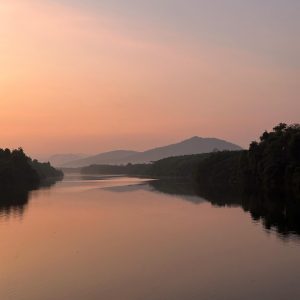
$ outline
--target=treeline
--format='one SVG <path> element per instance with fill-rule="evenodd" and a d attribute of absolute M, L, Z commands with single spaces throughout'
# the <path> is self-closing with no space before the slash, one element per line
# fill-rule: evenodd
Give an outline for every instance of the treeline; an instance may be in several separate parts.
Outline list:
<path fill-rule="evenodd" d="M 165 177 L 169 178 L 178 177 L 191 178 L 196 176 L 199 163 L 209 156 L 209 154 L 200 154 L 198 155 L 188 155 L 175 157 L 171 157 L 159 160 L 152 163 L 146 164 L 138 164 L 116 165 L 92 165 L 81 169 L 81 173 L 86 174 L 121 175 L 144 176 L 162 178 L 160 177 Z"/>
<path fill-rule="evenodd" d="M 63 177 L 63 172 L 51 166 L 51 165 L 49 162 L 45 163 L 38 162 L 37 160 L 29 160 L 29 162 L 32 167 L 37 173 L 41 181 L 42 180 L 43 181 L 52 179 L 59 178 L 59 179 Z"/>
<path fill-rule="evenodd" d="M 60 179 L 64 176 L 62 172 L 53 168 L 49 163 L 40 163 L 36 160 L 33 160 L 24 153 L 23 149 L 19 148 L 14 150 L 6 149 L 0 149 L 0 190 L 18 189 L 22 189 L 26 190 L 36 188 L 45 180 L 52 178 Z"/>
<path fill-rule="evenodd" d="M 197 181 L 201 186 L 212 186 L 224 188 L 239 188 L 248 191 L 256 191 L 271 194 L 277 194 L 277 196 L 290 195 L 300 197 L 300 124 L 289 125 L 281 123 L 270 132 L 265 131 L 260 138 L 259 142 L 252 142 L 248 151 L 226 152 L 213 153 L 198 166 Z"/>
<path fill-rule="evenodd" d="M 300 124 L 289 125 L 281 123 L 270 132 L 265 131 L 260 138 L 260 142 L 254 142 L 250 145 L 247 162 L 248 162 L 248 169 L 246 169 L 246 174 L 252 180 L 255 186 L 260 186 L 267 190 L 283 192 L 288 191 L 295 193 L 300 194 Z"/>

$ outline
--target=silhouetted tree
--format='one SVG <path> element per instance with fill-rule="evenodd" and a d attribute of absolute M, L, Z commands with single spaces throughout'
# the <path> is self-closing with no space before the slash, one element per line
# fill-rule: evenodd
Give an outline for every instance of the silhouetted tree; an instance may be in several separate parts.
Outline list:
<path fill-rule="evenodd" d="M 35 188 L 40 184 L 42 180 L 52 177 L 59 179 L 62 178 L 63 174 L 61 171 L 55 169 L 48 163 L 40 163 L 36 160 L 33 160 L 25 154 L 22 148 L 12 150 L 6 149 L 0 149 L 0 190 L 17 189 L 23 189 L 27 190 Z"/>

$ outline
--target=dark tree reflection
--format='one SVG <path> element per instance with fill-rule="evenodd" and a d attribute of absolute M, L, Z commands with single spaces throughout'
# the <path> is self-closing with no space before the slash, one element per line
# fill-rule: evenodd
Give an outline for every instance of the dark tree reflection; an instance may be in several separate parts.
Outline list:
<path fill-rule="evenodd" d="M 170 180 L 160 180 L 158 181 L 153 181 L 149 183 L 151 187 L 160 192 L 174 195 L 197 195 L 199 200 L 200 201 L 192 201 L 195 203 L 200 203 L 204 199 L 213 205 L 219 207 L 241 207 L 244 211 L 249 213 L 254 221 L 261 222 L 266 230 L 272 230 L 277 232 L 280 237 L 285 238 L 291 235 L 295 235 L 300 236 L 300 200 L 289 198 L 280 198 L 275 195 L 269 197 L 260 195 L 246 194 L 234 188 L 234 190 L 203 187 L 187 182 L 187 183 Z M 188 200 L 190 198 L 181 197 Z"/>
<path fill-rule="evenodd" d="M 13 190 L 9 189 L 11 190 L 4 190 L 0 191 L 0 218 L 2 217 L 17 216 L 22 216 L 28 204 L 29 195 L 29 191 L 20 189 Z"/>
<path fill-rule="evenodd" d="M 16 186 L 13 190 L 12 188 L 6 189 L 0 189 L 0 218 L 7 218 L 11 216 L 22 217 L 28 205 L 31 190 Z M 55 179 L 48 179 L 41 182 L 39 189 L 46 189 L 51 187 L 58 181 Z"/>

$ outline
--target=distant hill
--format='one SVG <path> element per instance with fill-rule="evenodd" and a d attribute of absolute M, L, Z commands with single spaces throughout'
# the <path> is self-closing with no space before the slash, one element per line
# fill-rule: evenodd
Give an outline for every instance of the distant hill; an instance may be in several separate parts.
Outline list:
<path fill-rule="evenodd" d="M 125 160 L 125 162 L 128 158 L 133 156 L 139 153 L 139 152 L 127 150 L 118 150 L 114 151 L 106 152 L 91 156 L 81 159 L 70 161 L 69 162 L 62 165 L 60 166 L 67 167 L 80 167 L 87 166 L 93 164 L 113 164 L 117 161 L 122 160 L 120 161 Z"/>
<path fill-rule="evenodd" d="M 141 163 L 154 161 L 165 158 L 173 156 L 179 156 L 183 155 L 196 154 L 207 153 L 212 152 L 216 150 L 222 151 L 223 150 L 240 150 L 242 148 L 229 142 L 214 138 L 209 138 L 193 137 L 178 143 L 152 149 L 139 153 L 134 156 L 130 157 L 130 161 L 119 161 L 119 163 L 125 163 L 129 162 L 134 163 Z"/>
<path fill-rule="evenodd" d="M 69 153 L 71 154 L 57 154 L 53 155 L 47 159 L 45 160 L 48 161 L 54 166 L 61 166 L 69 162 L 77 160 L 82 159 L 88 156 L 89 155 L 81 154 L 73 154 Z"/>
<path fill-rule="evenodd" d="M 243 149 L 241 147 L 232 143 L 216 138 L 203 138 L 195 136 L 189 139 L 173 144 L 161 147 L 155 148 L 142 152 L 124 150 L 120 150 L 103 153 L 93 156 L 87 157 L 83 159 L 75 160 L 69 162 L 62 165 L 64 167 L 81 167 L 96 164 L 116 164 L 139 163 L 145 163 L 173 156 L 207 153 L 215 151 L 230 150 L 234 151 Z"/>

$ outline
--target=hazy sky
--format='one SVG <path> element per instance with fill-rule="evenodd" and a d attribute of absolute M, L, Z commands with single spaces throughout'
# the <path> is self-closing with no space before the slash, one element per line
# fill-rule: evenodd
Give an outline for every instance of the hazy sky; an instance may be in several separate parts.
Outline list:
<path fill-rule="evenodd" d="M 118 148 L 144 149 L 149 147 L 171 143 L 194 135 L 224 138 L 245 147 L 265 129 L 269 129 L 279 122 L 300 122 L 300 0 L 294 0 L 150 0 L 84 0 L 0 0 L 0 147 L 22 147 L 32 155 L 47 155 L 52 153 L 71 152 L 93 153 Z"/>

